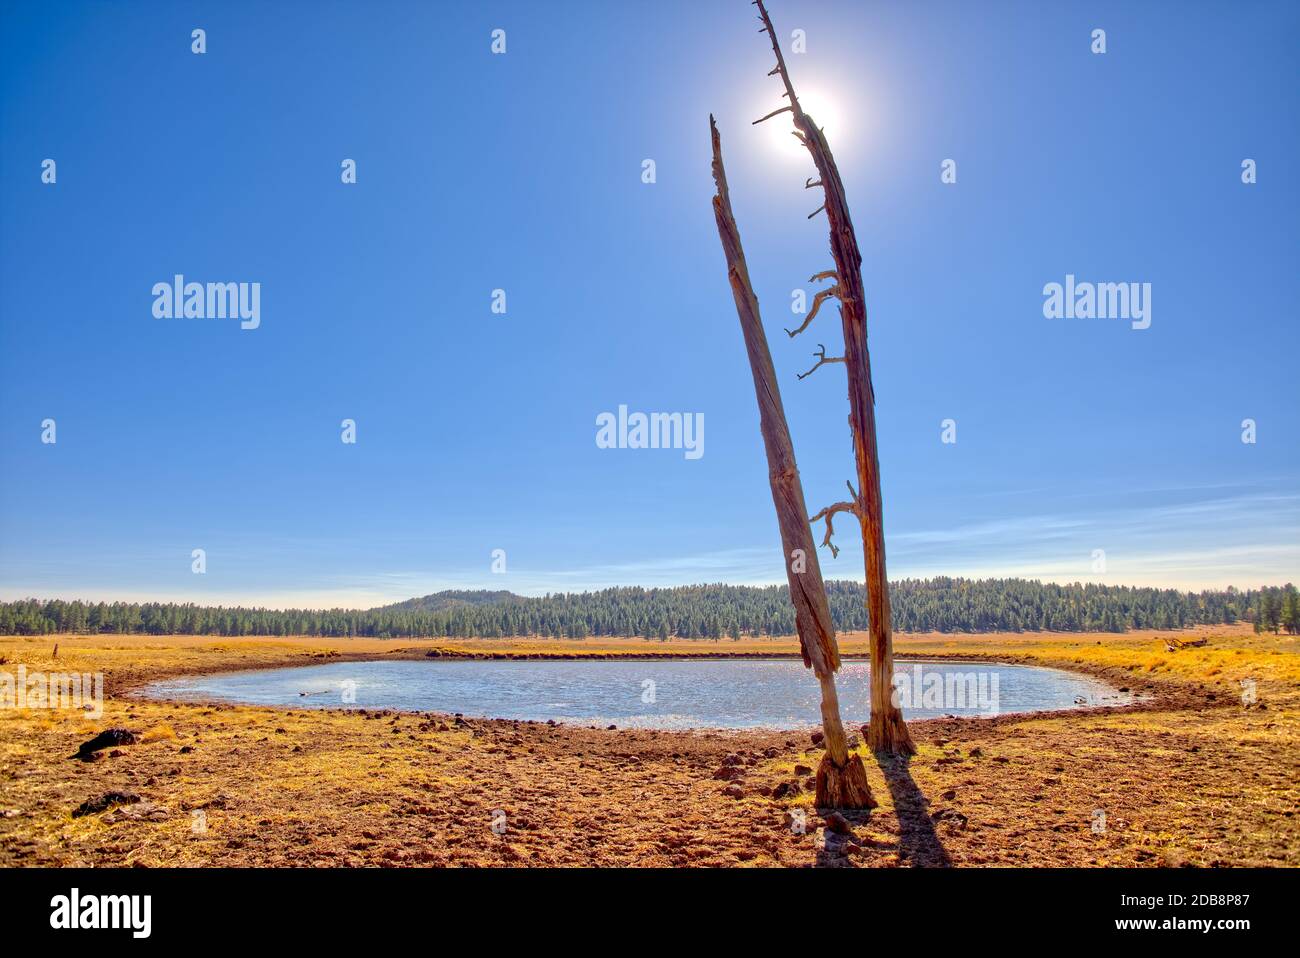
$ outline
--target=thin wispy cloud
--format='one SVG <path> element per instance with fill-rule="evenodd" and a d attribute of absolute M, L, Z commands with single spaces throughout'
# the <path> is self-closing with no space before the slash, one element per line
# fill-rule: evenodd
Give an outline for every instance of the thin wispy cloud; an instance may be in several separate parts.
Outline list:
<path fill-rule="evenodd" d="M 1234 495 L 1028 516 L 1006 515 L 943 528 L 906 528 L 886 535 L 891 579 L 947 576 L 1036 578 L 1051 581 L 1089 581 L 1192 589 L 1254 586 L 1300 579 L 1300 494 L 1247 491 Z M 337 550 L 340 541 L 278 538 L 264 555 L 256 538 L 241 535 L 228 546 L 242 577 L 225 586 L 207 580 L 200 591 L 188 580 L 150 585 L 149 571 L 165 559 L 154 551 L 136 549 L 95 559 L 95 568 L 115 570 L 112 575 L 88 576 L 64 562 L 42 561 L 19 567 L 0 565 L 2 598 L 43 597 L 172 601 L 285 608 L 367 608 L 446 589 L 503 589 L 526 595 L 593 590 L 615 586 L 665 587 L 705 582 L 762 585 L 784 583 L 785 575 L 776 543 L 604 563 L 558 566 L 508 562 L 506 574 L 492 574 L 483 561 L 473 570 L 462 564 L 374 572 L 370 569 L 314 571 L 312 556 Z M 837 531 L 838 557 L 819 549 L 822 572 L 827 579 L 860 579 L 863 557 L 855 526 L 845 523 Z M 1105 572 L 1094 569 L 1094 549 L 1105 552 Z M 1146 489 L 1145 495 L 1186 494 L 1185 486 L 1175 490 Z"/>

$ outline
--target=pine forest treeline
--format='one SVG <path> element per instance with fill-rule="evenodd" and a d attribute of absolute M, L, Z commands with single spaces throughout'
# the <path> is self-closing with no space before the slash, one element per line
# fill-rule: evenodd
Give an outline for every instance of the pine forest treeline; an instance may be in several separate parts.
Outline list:
<path fill-rule="evenodd" d="M 283 610 L 162 603 L 114 603 L 29 599 L 0 603 L 0 634 L 107 633 L 361 637 L 544 637 L 635 636 L 666 641 L 670 637 L 720 640 L 745 636 L 794 634 L 794 612 L 785 586 L 701 585 L 658 589 L 621 587 L 592 592 L 523 597 L 506 592 L 446 592 L 370 610 Z M 1300 632 L 1300 606 L 1294 586 L 1199 592 L 1075 583 L 1066 585 L 1011 579 L 974 580 L 935 578 L 892 582 L 890 594 L 895 630 L 905 632 L 1125 631 L 1129 629 L 1173 629 L 1200 624 L 1255 623 L 1257 631 Z M 862 583 L 831 581 L 826 584 L 835 626 L 840 631 L 865 631 L 867 626 Z"/>

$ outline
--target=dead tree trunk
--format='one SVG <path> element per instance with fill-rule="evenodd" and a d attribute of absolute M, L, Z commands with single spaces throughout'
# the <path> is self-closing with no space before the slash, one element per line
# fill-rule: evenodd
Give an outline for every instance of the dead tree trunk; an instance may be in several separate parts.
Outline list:
<path fill-rule="evenodd" d="M 808 316 L 799 330 L 789 331 L 792 337 L 808 327 L 824 299 L 832 295 L 839 301 L 845 349 L 842 359 L 827 359 L 823 348 L 816 368 L 828 362 L 843 362 L 847 370 L 851 425 L 859 493 L 850 488 L 853 501 L 832 506 L 818 514 L 827 520 L 826 544 L 830 543 L 832 514 L 837 511 L 852 511 L 859 520 L 864 545 L 867 605 L 870 635 L 871 717 L 867 742 L 876 751 L 911 754 L 916 751 L 893 696 L 892 632 L 885 558 L 880 476 L 869 354 L 867 344 L 865 295 L 861 275 L 861 258 L 838 169 L 822 131 L 800 107 L 775 32 L 762 0 L 754 0 L 777 61 L 772 73 L 781 76 L 789 104 L 756 122 L 790 111 L 798 136 L 810 153 L 821 179 L 807 182 L 806 187 L 822 186 L 825 202 L 817 212 L 827 212 L 834 269 L 816 274 L 812 280 L 832 279 L 834 284 L 818 293 Z"/>
<path fill-rule="evenodd" d="M 838 650 L 789 431 L 755 293 L 751 285 L 738 230 L 731 207 L 717 128 L 710 116 L 714 178 L 717 190 L 713 207 L 754 382 L 760 417 L 760 426 L 769 467 L 769 479 L 783 545 L 783 553 L 804 663 L 812 669 L 821 687 L 821 709 L 826 751 L 816 774 L 816 805 L 822 807 L 861 809 L 876 807 L 860 756 L 850 755 L 839 709 L 834 673 L 840 667 Z"/>

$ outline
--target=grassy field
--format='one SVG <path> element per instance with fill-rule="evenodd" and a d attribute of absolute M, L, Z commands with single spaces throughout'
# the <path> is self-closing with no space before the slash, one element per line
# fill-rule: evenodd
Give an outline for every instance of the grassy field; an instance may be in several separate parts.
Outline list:
<path fill-rule="evenodd" d="M 1257 636 L 1244 627 L 1214 627 L 1178 634 L 1208 639 L 1204 647 L 1167 652 L 1164 633 L 896 636 L 898 655 L 955 656 L 1049 665 L 1084 671 L 1145 694 L 1133 709 L 911 723 L 920 752 L 911 762 L 865 760 L 880 808 L 853 817 L 858 840 L 847 855 L 824 850 L 805 779 L 821 756 L 804 732 L 672 732 L 600 729 L 395 713 L 300 710 L 154 702 L 132 697 L 131 689 L 152 678 L 185 673 L 307 664 L 329 659 L 422 658 L 428 653 L 498 656 L 794 654 L 794 639 L 659 643 L 636 639 L 445 641 L 124 636 L 0 637 L 0 669 L 104 673 L 108 696 L 101 719 L 70 710 L 0 709 L 0 865 L 835 865 L 1300 865 L 1300 644 L 1295 637 Z M 71 759 L 79 744 L 109 726 L 133 729 L 142 740 L 90 763 Z M 74 817 L 80 803 L 112 791 L 139 796 L 139 803 Z M 845 655 L 865 652 L 865 634 L 840 637 Z M 735 784 L 713 778 L 727 760 L 745 772 Z M 1257 702 L 1242 704 L 1244 680 L 1253 681 Z"/>

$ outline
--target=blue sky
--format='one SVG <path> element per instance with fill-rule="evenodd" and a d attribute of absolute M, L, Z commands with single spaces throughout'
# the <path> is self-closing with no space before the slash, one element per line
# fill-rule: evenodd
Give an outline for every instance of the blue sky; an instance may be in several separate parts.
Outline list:
<path fill-rule="evenodd" d="M 799 382 L 819 341 L 838 352 L 838 313 L 830 308 L 792 342 L 791 291 L 830 264 L 824 219 L 785 118 L 749 125 L 781 102 L 769 51 L 744 0 L 681 3 L 6 3 L 0 22 L 0 594 L 359 607 L 452 587 L 508 588 L 521 593 L 706 581 L 779 582 L 784 580 L 751 383 L 710 207 L 708 113 L 718 116 L 734 203 L 782 386 L 811 511 L 840 498 L 853 471 L 843 370 L 832 365 Z M 864 257 L 891 577 L 955 574 L 1203 587 L 1300 580 L 1300 429 L 1295 389 L 1300 193 L 1296 175 L 1300 8 L 1290 3 L 848 3 L 772 0 L 778 32 L 806 31 L 807 53 L 788 55 L 796 86 L 839 158 Z M 179 273 L 196 282 L 260 282 L 262 322 L 153 318 L 151 288 Z M 1152 283 L 1152 323 L 1043 317 L 1043 287 L 1070 274 L 1082 281 Z M 706 454 L 596 447 L 596 416 L 618 409 L 704 414 Z M 862 553 L 843 523 L 827 577 L 860 578 Z M 357 160 L 358 183 L 339 182 L 343 159 Z M 1242 159 L 1257 161 L 1258 183 L 1241 183 Z M 191 53 L 192 29 L 207 30 L 207 53 Z M 342 419 L 357 421 L 357 443 L 340 442 Z M 194 548 L 207 550 L 207 574 L 190 571 Z M 490 52 L 492 29 L 506 30 L 506 54 Z M 43 159 L 57 160 L 57 183 L 41 183 Z M 1106 30 L 1107 52 L 1090 52 L 1092 29 Z M 57 421 L 57 443 L 40 442 L 44 419 Z M 958 182 L 940 183 L 940 163 L 952 158 Z M 1241 442 L 1244 418 L 1257 421 L 1257 443 Z M 939 441 L 946 418 L 957 421 L 957 443 Z M 506 550 L 506 573 L 491 572 L 492 550 Z M 508 295 L 504 316 L 489 309 L 496 288 Z M 641 182 L 643 159 L 655 160 L 656 183 Z"/>

